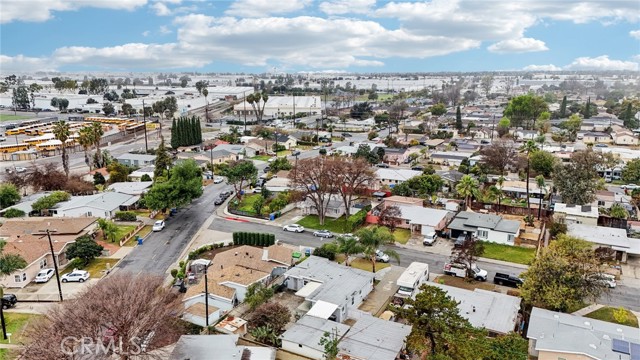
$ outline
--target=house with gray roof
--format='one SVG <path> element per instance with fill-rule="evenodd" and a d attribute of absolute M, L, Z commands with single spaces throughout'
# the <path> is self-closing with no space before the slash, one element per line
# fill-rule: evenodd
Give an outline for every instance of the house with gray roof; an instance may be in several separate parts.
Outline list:
<path fill-rule="evenodd" d="M 144 193 L 153 185 L 153 181 L 142 181 L 138 182 L 120 182 L 112 183 L 106 190 L 130 195 L 140 195 Z"/>
<path fill-rule="evenodd" d="M 628 254 L 640 255 L 640 240 L 629 238 L 625 229 L 574 223 L 569 223 L 567 226 L 567 234 L 571 236 L 583 239 L 594 244 L 594 247 L 605 247 L 610 248 L 616 252 L 616 259 L 626 263 Z"/>
<path fill-rule="evenodd" d="M 459 314 L 470 322 L 472 326 L 479 328 L 484 328 L 493 334 L 506 334 L 515 330 L 518 323 L 518 313 L 520 309 L 521 298 L 497 292 L 480 289 L 469 290 L 437 283 L 428 283 L 429 286 L 437 287 L 447 292 L 447 295 L 457 302 Z"/>
<path fill-rule="evenodd" d="M 569 314 L 555 312 L 534 307 L 531 313 L 527 335 L 529 342 L 529 356 L 541 360 L 554 359 L 632 360 L 640 359 L 640 331 L 636 328 Z"/>
<path fill-rule="evenodd" d="M 153 165 L 155 161 L 156 156 L 147 154 L 138 154 L 126 153 L 114 158 L 118 163 L 123 164 L 128 166 L 139 167 L 143 167 Z"/>
<path fill-rule="evenodd" d="M 176 344 L 168 359 L 171 360 L 184 360 L 188 359 L 192 360 L 221 359 L 232 359 L 271 360 L 275 360 L 276 356 L 276 349 L 268 347 L 248 346 L 238 344 L 239 335 L 182 335 Z"/>
<path fill-rule="evenodd" d="M 49 209 L 49 213 L 55 217 L 83 217 L 88 216 L 99 217 L 109 219 L 113 217 L 117 211 L 124 210 L 133 205 L 140 199 L 140 196 L 126 194 L 115 192 L 104 192 L 99 194 L 84 196 L 74 196 L 68 201 L 58 203 L 53 208 Z"/>
<path fill-rule="evenodd" d="M 299 313 L 305 313 L 341 322 L 346 319 L 348 311 L 356 309 L 373 289 L 374 273 L 345 266 L 317 256 L 310 256 L 307 260 L 288 270 L 284 275 L 288 289 L 295 291 L 297 296 L 303 297 L 305 301 L 298 310 Z"/>
<path fill-rule="evenodd" d="M 519 236 L 521 224 L 520 221 L 510 220 L 504 220 L 500 215 L 478 213 L 466 211 L 462 211 L 456 215 L 448 226 L 451 238 L 455 238 L 461 235 L 467 235 L 474 236 L 481 240 L 503 244 L 514 245 L 515 238 Z"/>
<path fill-rule="evenodd" d="M 403 349 L 405 340 L 411 331 L 411 326 L 374 317 L 370 314 L 355 310 L 353 319 L 356 323 L 351 326 L 329 320 L 306 315 L 294 324 L 281 336 L 282 342 L 282 349 L 312 359 L 320 360 L 325 358 L 324 346 L 318 344 L 325 332 L 337 332 L 339 340 L 337 359 L 394 360 Z"/>

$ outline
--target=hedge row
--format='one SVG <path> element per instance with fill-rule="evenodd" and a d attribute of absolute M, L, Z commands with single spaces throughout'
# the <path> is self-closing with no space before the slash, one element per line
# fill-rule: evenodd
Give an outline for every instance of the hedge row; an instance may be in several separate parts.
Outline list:
<path fill-rule="evenodd" d="M 135 212 L 129 211 L 117 211 L 114 216 L 115 220 L 124 221 L 136 221 L 137 219 L 137 215 Z"/>
<path fill-rule="evenodd" d="M 356 229 L 361 226 L 365 222 L 367 214 L 371 209 L 371 208 L 370 204 L 361 210 L 354 214 L 350 216 L 349 217 L 347 221 L 347 227 L 352 231 Z"/>
<path fill-rule="evenodd" d="M 240 245 L 263 246 L 270 246 L 275 244 L 275 234 L 264 233 L 242 232 L 233 232 L 233 241 L 234 245 Z"/>

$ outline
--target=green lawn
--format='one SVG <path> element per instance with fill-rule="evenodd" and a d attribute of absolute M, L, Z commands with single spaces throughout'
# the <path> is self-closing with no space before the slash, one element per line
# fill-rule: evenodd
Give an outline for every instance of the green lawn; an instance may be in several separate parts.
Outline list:
<path fill-rule="evenodd" d="M 86 266 L 78 266 L 77 269 L 82 270 L 87 270 L 90 274 L 90 278 L 99 279 L 104 275 L 104 272 L 107 268 L 107 264 L 109 264 L 111 269 L 116 263 L 118 259 L 106 258 L 95 258 Z M 68 266 L 61 272 L 61 276 L 68 273 L 72 272 L 74 270 L 71 266 Z"/>
<path fill-rule="evenodd" d="M 373 267 L 371 261 L 367 259 L 361 257 L 353 258 L 353 255 L 350 265 L 351 267 L 362 270 L 372 272 Z M 376 262 L 376 272 L 381 270 L 390 266 L 390 264 L 388 263 Z M 345 258 L 343 254 L 336 254 L 336 262 L 340 263 L 344 263 Z"/>
<path fill-rule="evenodd" d="M 143 238 L 149 234 L 152 230 L 152 226 L 150 225 L 145 225 L 135 234 L 140 237 Z M 130 240 L 126 242 L 123 246 L 129 246 L 131 247 L 136 245 L 136 238 L 135 236 L 130 239 Z"/>
<path fill-rule="evenodd" d="M 345 218 L 343 216 L 337 219 L 325 217 L 324 225 L 320 225 L 317 215 L 308 215 L 296 223 L 308 229 L 313 229 L 320 230 L 325 229 L 335 233 L 344 233 Z"/>
<path fill-rule="evenodd" d="M 292 152 L 291 150 L 281 150 L 283 151 L 279 151 L 275 154 L 279 157 L 283 157 L 290 156 Z"/>
<path fill-rule="evenodd" d="M 118 229 L 117 233 L 116 234 L 116 242 L 123 240 L 124 236 L 131 232 L 132 231 L 137 227 L 133 225 L 116 225 Z"/>
<path fill-rule="evenodd" d="M 11 333 L 11 343 L 14 344 L 22 342 L 25 339 L 22 339 L 22 334 L 26 326 L 30 320 L 37 319 L 40 315 L 22 313 L 6 312 L 4 314 L 5 318 L 6 326 L 7 333 Z M 8 344 L 10 342 L 8 340 L 4 340 L 0 336 L 0 343 L 4 344 Z"/>
<path fill-rule="evenodd" d="M 536 248 L 528 248 L 499 244 L 488 242 L 483 242 L 484 246 L 484 253 L 480 256 L 482 257 L 499 260 L 516 263 L 528 265 L 532 262 L 535 257 Z"/>
<path fill-rule="evenodd" d="M 272 156 L 264 155 L 258 155 L 253 157 L 250 159 L 255 160 L 268 161 L 271 157 Z"/>
<path fill-rule="evenodd" d="M 411 236 L 411 231 L 408 229 L 395 228 L 397 229 L 393 232 L 394 239 L 395 237 L 395 242 L 401 243 L 402 244 L 406 244 L 410 238 Z"/>
<path fill-rule="evenodd" d="M 255 211 L 253 207 L 253 205 L 258 199 L 262 197 L 261 194 L 254 194 L 250 195 L 245 195 L 239 205 L 237 209 L 237 210 L 254 213 Z"/>
<path fill-rule="evenodd" d="M 18 115 L 6 114 L 0 114 L 0 122 L 5 121 L 12 121 L 19 120 L 30 119 L 33 117 L 31 116 Z"/>
<path fill-rule="evenodd" d="M 626 313 L 626 319 L 623 319 L 623 321 L 617 321 L 614 316 L 614 311 L 619 309 L 612 307 L 604 307 L 585 315 L 585 316 L 589 318 L 596 319 L 604 321 L 628 326 L 638 328 L 638 318 L 630 311 L 626 309 L 622 308 Z"/>

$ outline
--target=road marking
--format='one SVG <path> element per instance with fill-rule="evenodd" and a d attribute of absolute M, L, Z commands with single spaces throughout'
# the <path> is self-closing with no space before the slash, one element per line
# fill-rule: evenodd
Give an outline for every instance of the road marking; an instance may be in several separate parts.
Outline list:
<path fill-rule="evenodd" d="M 240 219 L 239 218 L 225 217 L 225 219 L 230 221 L 243 222 L 245 223 L 250 222 L 248 220 Z"/>

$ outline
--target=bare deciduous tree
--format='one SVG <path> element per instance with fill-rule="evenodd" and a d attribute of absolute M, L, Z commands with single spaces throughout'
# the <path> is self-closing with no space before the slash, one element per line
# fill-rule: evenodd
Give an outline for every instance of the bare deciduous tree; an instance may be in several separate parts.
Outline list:
<path fill-rule="evenodd" d="M 25 334 L 28 340 L 18 358 L 26 360 L 91 359 L 139 359 L 166 358 L 167 354 L 160 349 L 174 342 L 179 338 L 181 331 L 178 321 L 180 302 L 176 294 L 163 286 L 163 278 L 158 276 L 117 273 L 109 276 L 74 299 L 66 301 L 52 310 L 42 319 L 31 323 L 27 328 Z"/>
<path fill-rule="evenodd" d="M 398 225 L 401 223 L 402 219 L 401 220 L 402 213 L 401 209 L 397 206 L 393 205 L 394 206 L 387 206 L 380 212 L 379 219 L 379 224 L 388 228 L 393 233 Z"/>
<path fill-rule="evenodd" d="M 366 196 L 367 189 L 372 182 L 376 179 L 375 173 L 371 169 L 367 160 L 362 158 L 351 159 L 336 158 L 326 160 L 334 163 L 330 168 L 335 172 L 331 175 L 336 182 L 336 189 L 342 199 L 345 206 L 345 216 L 347 219 L 350 215 L 350 209 L 354 201 L 356 201 Z"/>
<path fill-rule="evenodd" d="M 336 162 L 323 156 L 319 157 L 300 160 L 289 174 L 293 188 L 302 192 L 305 199 L 309 199 L 313 204 L 316 209 L 320 225 L 324 224 L 327 208 L 333 194 L 337 192 L 337 182 L 333 175 L 337 172 L 334 169 Z"/>
<path fill-rule="evenodd" d="M 486 164 L 488 167 L 502 175 L 503 175 L 508 168 L 514 165 L 517 158 L 518 151 L 513 141 L 501 140 L 497 140 L 490 145 L 483 148 L 480 152 L 482 156 L 482 162 Z"/>

